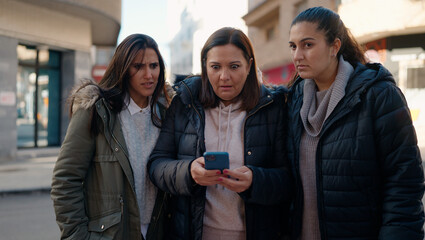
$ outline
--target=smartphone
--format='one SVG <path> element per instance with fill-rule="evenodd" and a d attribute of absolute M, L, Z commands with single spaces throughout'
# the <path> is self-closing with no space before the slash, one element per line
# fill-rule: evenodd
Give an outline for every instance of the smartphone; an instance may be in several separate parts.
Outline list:
<path fill-rule="evenodd" d="M 226 152 L 205 152 L 203 155 L 205 159 L 205 169 L 210 170 L 220 170 L 221 172 L 225 169 L 229 169 L 229 154 Z"/>

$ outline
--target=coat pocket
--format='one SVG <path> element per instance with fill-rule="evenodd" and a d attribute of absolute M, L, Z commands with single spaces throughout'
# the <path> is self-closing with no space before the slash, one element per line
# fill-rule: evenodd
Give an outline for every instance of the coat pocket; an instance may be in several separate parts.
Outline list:
<path fill-rule="evenodd" d="M 88 229 L 90 233 L 90 240 L 100 239 L 104 240 L 115 239 L 116 236 L 119 229 L 119 224 L 121 221 L 121 212 L 119 211 L 120 212 L 115 212 L 111 214 L 104 216 L 100 218 L 89 221 L 88 225 Z"/>

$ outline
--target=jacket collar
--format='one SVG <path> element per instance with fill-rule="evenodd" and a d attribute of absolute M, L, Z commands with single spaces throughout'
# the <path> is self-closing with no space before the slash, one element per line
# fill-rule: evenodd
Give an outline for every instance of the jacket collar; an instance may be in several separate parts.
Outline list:
<path fill-rule="evenodd" d="M 182 101 L 185 105 L 189 104 L 193 102 L 198 102 L 199 91 L 200 91 L 202 85 L 202 81 L 200 76 L 194 76 L 186 79 L 180 82 L 173 87 L 175 90 L 177 95 L 179 95 Z"/>
<path fill-rule="evenodd" d="M 350 78 L 346 87 L 346 92 L 345 96 L 336 107 L 335 110 L 326 121 L 322 130 L 323 132 L 337 120 L 349 112 L 358 104 L 362 101 L 362 97 L 373 84 L 382 81 L 389 81 L 395 84 L 395 82 L 390 72 L 380 64 L 377 63 L 364 65 L 359 63 L 354 66 L 354 71 Z M 293 119 L 298 119 L 296 124 L 300 125 L 301 121 L 299 117 L 299 112 L 303 102 L 303 93 L 304 79 L 298 78 L 290 89 L 289 100 L 292 107 L 289 112 L 292 116 Z"/>
<path fill-rule="evenodd" d="M 359 99 L 362 94 L 375 83 L 379 81 L 389 81 L 395 83 L 395 82 L 390 72 L 379 63 L 369 63 L 365 65 L 358 63 L 354 67 L 354 71 L 349 80 L 346 89 L 346 98 L 352 98 Z M 304 79 L 298 77 L 294 83 L 290 88 L 289 91 L 291 95 L 294 95 L 298 97 L 303 95 Z"/>

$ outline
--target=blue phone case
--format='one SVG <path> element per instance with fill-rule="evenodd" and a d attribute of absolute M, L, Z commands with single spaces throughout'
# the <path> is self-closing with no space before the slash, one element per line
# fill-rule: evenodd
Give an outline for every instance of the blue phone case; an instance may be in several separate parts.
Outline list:
<path fill-rule="evenodd" d="M 205 169 L 210 170 L 218 170 L 222 171 L 229 168 L 229 154 L 226 152 L 206 152 L 204 153 L 205 163 Z"/>

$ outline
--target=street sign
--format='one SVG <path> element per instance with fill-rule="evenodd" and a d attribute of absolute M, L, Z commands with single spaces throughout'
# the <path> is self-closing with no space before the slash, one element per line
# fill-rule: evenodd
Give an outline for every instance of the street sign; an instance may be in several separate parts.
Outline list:
<path fill-rule="evenodd" d="M 92 77 L 96 82 L 100 82 L 103 76 L 106 71 L 107 66 L 103 65 L 94 65 L 92 69 Z"/>

